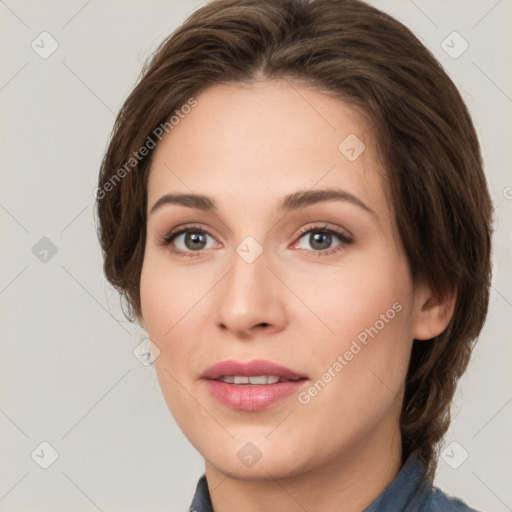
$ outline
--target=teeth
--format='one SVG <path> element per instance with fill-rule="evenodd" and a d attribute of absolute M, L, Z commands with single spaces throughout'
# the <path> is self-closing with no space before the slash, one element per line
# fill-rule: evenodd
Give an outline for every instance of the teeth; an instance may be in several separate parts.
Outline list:
<path fill-rule="evenodd" d="M 273 384 L 278 382 L 279 378 L 275 376 L 253 376 L 249 377 L 249 383 L 252 384 Z"/>
<path fill-rule="evenodd" d="M 280 382 L 285 382 L 289 380 L 285 378 L 280 378 L 276 376 L 271 376 L 264 375 L 260 376 L 249 376 L 251 377 L 243 376 L 223 376 L 217 380 L 227 383 L 234 384 L 250 384 L 259 385 L 274 384 Z"/>

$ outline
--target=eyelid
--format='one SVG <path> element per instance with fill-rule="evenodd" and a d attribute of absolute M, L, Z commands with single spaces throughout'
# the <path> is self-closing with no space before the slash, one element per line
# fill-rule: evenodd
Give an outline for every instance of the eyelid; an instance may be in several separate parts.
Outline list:
<path fill-rule="evenodd" d="M 193 256 L 202 254 L 206 250 L 194 251 L 185 251 L 172 247 L 173 240 L 182 234 L 187 232 L 196 231 L 202 232 L 216 240 L 214 236 L 210 234 L 209 229 L 199 223 L 187 223 L 178 227 L 163 235 L 158 241 L 158 245 L 163 247 L 178 255 Z"/>
<path fill-rule="evenodd" d="M 319 225 L 317 223 L 313 225 L 310 224 L 302 227 L 295 236 L 296 239 L 300 239 L 304 234 L 311 231 L 326 232 L 334 234 L 347 241 L 353 242 L 354 238 L 352 234 L 347 230 L 343 228 L 339 227 L 331 227 L 329 224 L 324 222 Z"/>
<path fill-rule="evenodd" d="M 333 248 L 321 250 L 313 250 L 303 249 L 301 250 L 319 257 L 337 253 L 340 249 L 338 247 L 352 244 L 355 241 L 353 235 L 346 229 L 339 227 L 331 227 L 324 222 L 320 224 L 317 222 L 302 227 L 294 236 L 293 247 L 307 232 L 327 232 L 339 238 L 342 244 Z M 199 223 L 189 223 L 180 226 L 172 230 L 159 239 L 158 244 L 168 249 L 174 254 L 193 257 L 201 255 L 209 249 L 194 251 L 185 251 L 172 247 L 173 240 L 182 234 L 191 231 L 199 231 L 216 240 L 214 236 L 210 234 L 209 229 Z"/>
<path fill-rule="evenodd" d="M 192 231 L 196 230 L 197 231 L 201 231 L 213 237 L 209 232 L 208 228 L 203 225 L 199 223 L 188 223 L 179 226 L 173 229 L 169 232 L 167 232 L 162 236 L 161 242 L 169 241 L 169 240 L 183 232 Z"/>
<path fill-rule="evenodd" d="M 328 257 L 329 256 L 334 255 L 342 251 L 348 246 L 352 245 L 355 240 L 352 234 L 348 230 L 338 227 L 331 227 L 325 223 L 321 225 L 307 225 L 300 229 L 298 233 L 295 236 L 295 240 L 291 246 L 296 250 L 300 250 L 307 253 L 307 254 L 316 258 Z M 315 232 L 328 233 L 335 236 L 340 240 L 340 244 L 330 248 L 321 250 L 307 249 L 301 249 L 296 246 L 302 237 L 309 232 Z"/>

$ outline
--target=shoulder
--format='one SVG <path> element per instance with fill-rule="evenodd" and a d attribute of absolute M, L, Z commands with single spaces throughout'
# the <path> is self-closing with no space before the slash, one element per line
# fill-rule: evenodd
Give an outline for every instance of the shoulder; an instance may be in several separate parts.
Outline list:
<path fill-rule="evenodd" d="M 434 485 L 431 479 L 425 477 L 425 472 L 422 464 L 414 453 L 408 459 L 394 480 L 364 512 L 479 512 L 467 505 L 460 499 L 450 496 Z"/>
<path fill-rule="evenodd" d="M 470 507 L 458 498 L 450 496 L 443 492 L 440 488 L 434 487 L 431 494 L 428 504 L 422 511 L 423 512 L 479 512 Z"/>

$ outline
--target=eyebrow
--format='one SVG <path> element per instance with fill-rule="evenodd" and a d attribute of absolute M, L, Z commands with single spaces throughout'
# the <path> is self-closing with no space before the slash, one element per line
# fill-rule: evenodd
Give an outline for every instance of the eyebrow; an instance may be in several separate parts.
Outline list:
<path fill-rule="evenodd" d="M 349 202 L 377 217 L 374 211 L 358 198 L 349 192 L 339 189 L 325 189 L 321 190 L 301 190 L 288 195 L 284 198 L 278 209 L 279 212 L 287 212 L 325 201 L 331 201 L 335 200 Z M 217 206 L 214 200 L 205 195 L 191 194 L 166 194 L 157 200 L 150 210 L 149 215 L 166 205 L 174 204 L 209 212 L 217 212 Z"/>

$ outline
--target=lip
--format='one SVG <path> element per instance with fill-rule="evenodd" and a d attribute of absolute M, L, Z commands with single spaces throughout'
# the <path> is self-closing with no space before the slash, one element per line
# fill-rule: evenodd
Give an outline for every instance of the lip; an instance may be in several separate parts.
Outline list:
<path fill-rule="evenodd" d="M 246 362 L 231 360 L 226 360 L 215 364 L 204 371 L 201 376 L 210 394 L 222 404 L 233 409 L 248 411 L 255 411 L 264 409 L 292 394 L 297 392 L 304 384 L 308 380 L 306 376 L 278 364 L 265 360 L 254 360 Z M 283 378 L 290 379 L 290 381 L 264 385 L 250 384 L 235 385 L 216 380 L 223 376 L 236 376 L 248 376 L 271 375 Z"/>
<path fill-rule="evenodd" d="M 258 359 L 246 362 L 242 362 L 234 360 L 226 360 L 215 364 L 206 369 L 201 376 L 201 378 L 214 380 L 224 376 L 232 376 L 236 375 L 243 376 L 274 375 L 283 378 L 293 380 L 307 377 L 296 372 L 290 369 L 267 360 Z"/>

